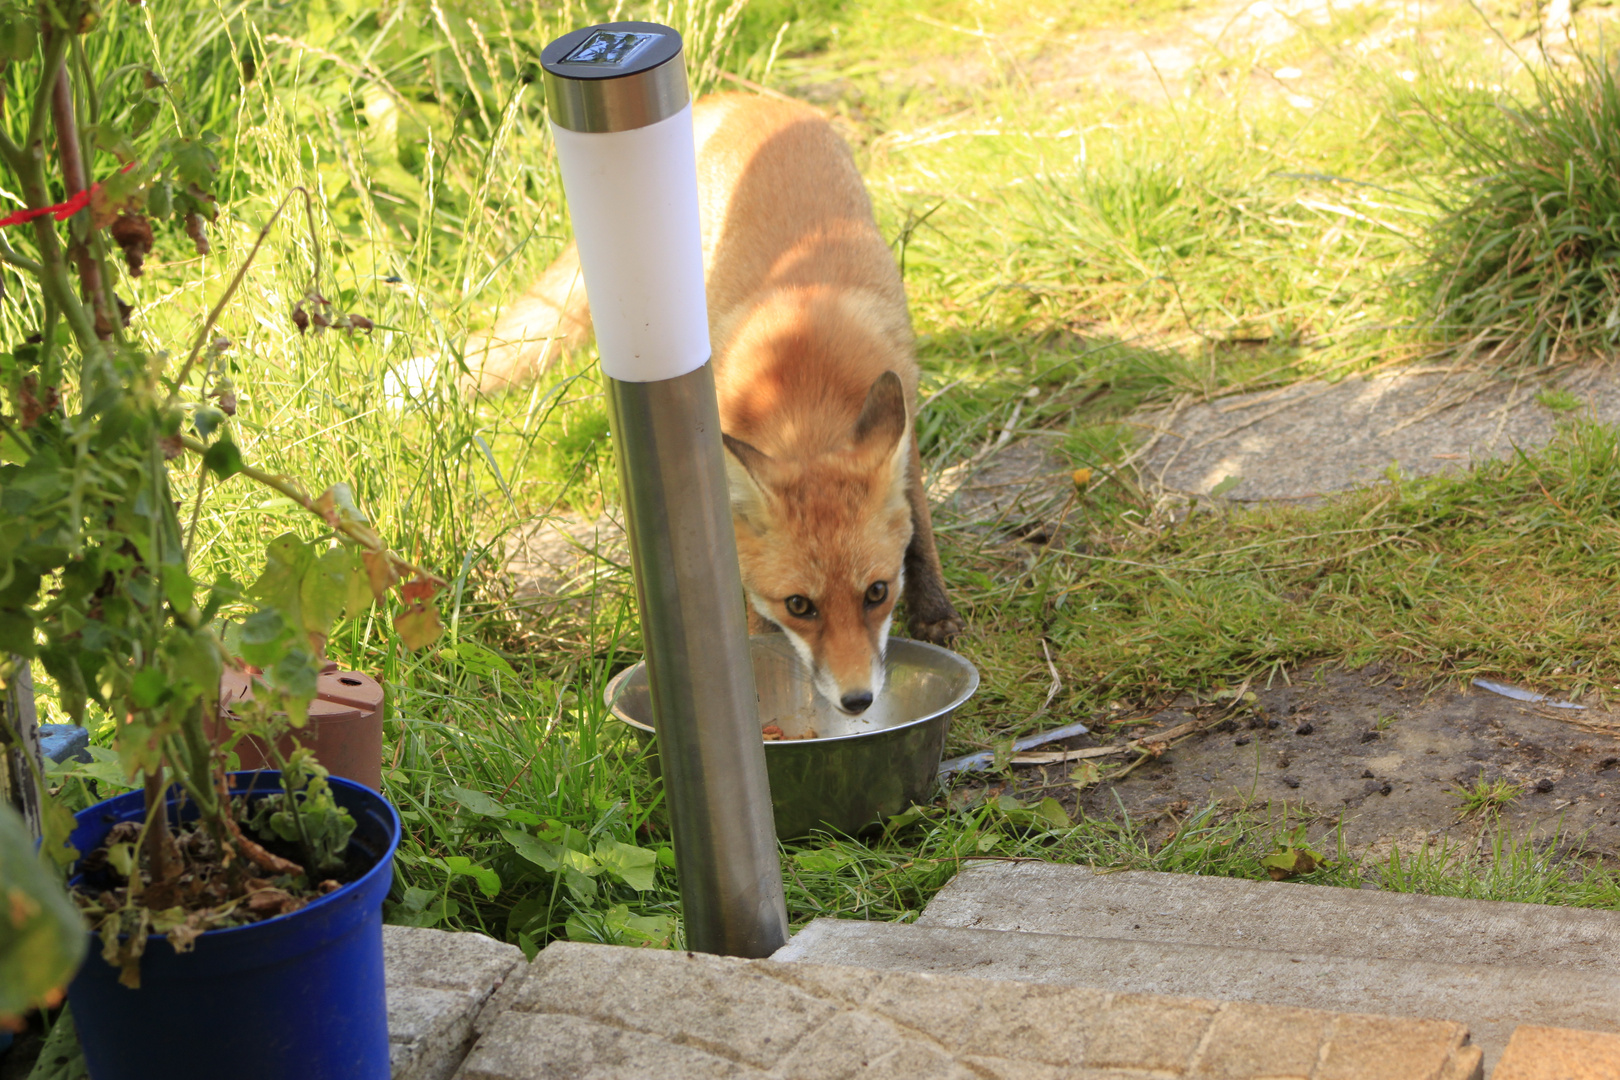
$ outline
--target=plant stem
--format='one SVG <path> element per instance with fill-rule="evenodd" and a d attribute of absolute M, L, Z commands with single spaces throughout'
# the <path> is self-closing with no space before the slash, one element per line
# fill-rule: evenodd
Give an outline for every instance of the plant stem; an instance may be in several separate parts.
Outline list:
<path fill-rule="evenodd" d="M 225 306 L 235 295 L 269 233 L 295 192 L 303 194 L 308 208 L 311 197 L 305 188 L 298 186 L 290 190 L 282 199 L 259 232 L 253 244 L 224 292 L 210 311 L 194 342 L 185 362 L 176 377 L 167 403 L 172 406 L 176 401 L 188 375 Z M 313 210 L 309 209 L 312 233 L 313 235 Z M 317 242 L 316 266 L 318 273 L 319 259 Z"/>
<path fill-rule="evenodd" d="M 42 80 L 34 98 L 28 134 L 22 146 L 6 141 L 0 142 L 0 156 L 17 176 L 25 205 L 33 210 L 52 205 L 43 169 L 43 136 L 53 97 L 52 88 L 62 68 L 68 45 L 65 35 L 53 34 L 47 39 Z M 43 292 L 66 317 L 88 361 L 100 357 L 99 339 L 95 332 L 92 318 L 79 301 L 69 283 L 61 245 L 50 215 L 43 215 L 33 222 L 40 256 L 37 276 Z"/>
<path fill-rule="evenodd" d="M 4 237 L 0 234 L 0 260 L 16 269 L 25 273 L 37 276 L 43 272 L 40 263 L 23 255 L 15 250 Z"/>
<path fill-rule="evenodd" d="M 68 68 L 65 63 L 58 68 L 50 96 L 62 176 L 67 194 L 70 198 L 87 189 L 88 181 L 75 115 L 73 86 Z M 116 317 L 105 296 L 101 268 L 89 245 L 90 210 L 86 207 L 69 220 L 70 238 L 68 254 L 77 267 L 81 291 L 91 305 L 97 333 L 104 338 L 111 336 Z"/>
<path fill-rule="evenodd" d="M 145 776 L 144 794 L 146 807 L 151 823 L 145 834 L 144 843 L 147 865 L 154 884 L 168 880 L 171 875 L 171 868 L 169 856 L 170 834 L 164 796 L 166 786 L 164 778 L 165 771 L 161 759 L 159 764 Z"/>
<path fill-rule="evenodd" d="M 448 584 L 444 579 L 388 549 L 369 529 L 359 529 L 341 518 L 335 523 L 331 522 L 310 497 L 286 477 L 268 473 L 244 463 L 239 469 L 242 474 L 292 500 L 306 510 L 328 522 L 334 529 L 373 553 L 385 555 L 395 567 L 443 587 Z M 181 439 L 187 449 L 199 455 L 207 453 L 207 445 L 190 436 L 182 435 Z"/>

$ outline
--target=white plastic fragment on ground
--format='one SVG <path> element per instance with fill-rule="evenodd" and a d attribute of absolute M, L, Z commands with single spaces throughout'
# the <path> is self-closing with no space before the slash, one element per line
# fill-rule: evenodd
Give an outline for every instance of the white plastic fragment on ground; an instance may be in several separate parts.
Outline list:
<path fill-rule="evenodd" d="M 1512 685 L 1474 677 L 1471 685 L 1517 701 L 1541 705 L 1552 708 L 1583 710 L 1588 706 L 1575 703 L 1553 700 L 1547 695 L 1523 689 Z"/>
<path fill-rule="evenodd" d="M 1082 722 L 1076 722 L 1048 731 L 1034 734 L 1015 740 L 1011 747 L 1014 753 L 1020 752 L 1058 740 L 1089 733 L 1088 727 Z M 981 770 L 988 767 L 994 762 L 996 755 L 992 750 L 967 755 L 942 762 L 937 773 L 942 780 L 957 773 Z"/>

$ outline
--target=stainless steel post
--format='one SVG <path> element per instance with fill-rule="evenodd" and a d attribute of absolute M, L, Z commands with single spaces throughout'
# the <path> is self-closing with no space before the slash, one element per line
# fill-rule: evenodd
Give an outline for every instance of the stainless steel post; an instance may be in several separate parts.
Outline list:
<path fill-rule="evenodd" d="M 766 956 L 787 941 L 787 921 L 747 634 L 745 603 L 738 571 L 707 332 L 689 95 L 679 34 L 656 23 L 615 23 L 576 31 L 552 42 L 542 54 L 548 105 L 602 360 L 647 661 L 660 764 L 673 834 L 688 946 L 694 950 L 751 957 Z"/>

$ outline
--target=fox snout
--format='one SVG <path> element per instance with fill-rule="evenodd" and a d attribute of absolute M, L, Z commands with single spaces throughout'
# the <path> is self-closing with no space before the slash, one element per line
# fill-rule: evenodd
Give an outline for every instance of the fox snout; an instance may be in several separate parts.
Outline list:
<path fill-rule="evenodd" d="M 818 692 L 846 715 L 856 716 L 865 712 L 884 688 L 884 656 L 888 627 L 886 618 L 873 634 L 865 626 L 858 628 L 858 640 L 838 642 L 828 640 L 795 642 L 812 673 L 813 682 Z"/>

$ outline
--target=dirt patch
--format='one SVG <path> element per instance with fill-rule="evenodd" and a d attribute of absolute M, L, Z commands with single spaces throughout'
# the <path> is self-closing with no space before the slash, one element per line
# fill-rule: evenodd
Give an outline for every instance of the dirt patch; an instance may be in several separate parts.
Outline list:
<path fill-rule="evenodd" d="M 1458 790 L 1501 779 L 1519 787 L 1521 792 L 1498 813 L 1517 839 L 1559 837 L 1566 850 L 1582 849 L 1609 862 L 1620 862 L 1620 715 L 1595 708 L 1577 712 L 1527 705 L 1476 689 L 1465 690 L 1402 678 L 1399 673 L 1375 667 L 1353 673 L 1321 667 L 1293 675 L 1292 683 L 1256 691 L 1257 708 L 1231 712 L 1207 729 L 1136 769 L 1120 782 L 1095 785 L 1078 796 L 1066 780 L 1074 764 L 1015 767 L 1021 777 L 1090 816 L 1117 817 L 1121 808 L 1161 840 L 1189 814 L 1215 800 L 1229 807 L 1290 807 L 1316 817 L 1319 829 L 1342 817 L 1345 838 L 1352 852 L 1379 859 L 1396 843 L 1406 853 L 1423 844 L 1489 842 L 1495 823 L 1490 813 L 1463 814 Z M 1142 722 L 1137 736 L 1171 728 L 1199 716 L 1215 719 L 1218 711 L 1187 702 Z M 1069 745 L 1098 745 L 1094 739 L 1080 738 Z"/>
<path fill-rule="evenodd" d="M 627 537 L 615 515 L 609 512 L 593 519 L 569 510 L 540 519 L 505 539 L 500 586 L 518 608 L 545 607 L 556 598 L 572 598 L 576 605 L 588 604 L 591 591 L 629 562 Z"/>
<path fill-rule="evenodd" d="M 1073 492 L 1072 467 L 1058 449 L 1063 433 L 1039 432 L 943 470 L 928 492 L 937 516 L 975 525 L 1023 528 L 1043 524 L 1055 527 L 1069 505 Z"/>

